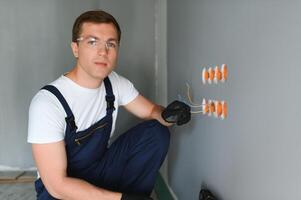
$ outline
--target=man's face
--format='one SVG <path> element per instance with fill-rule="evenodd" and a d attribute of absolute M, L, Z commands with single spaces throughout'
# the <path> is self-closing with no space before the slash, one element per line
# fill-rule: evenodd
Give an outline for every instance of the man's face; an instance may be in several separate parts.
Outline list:
<path fill-rule="evenodd" d="M 72 50 L 74 55 L 77 59 L 77 65 L 79 74 L 87 78 L 91 78 L 97 80 L 102 80 L 112 72 L 116 65 L 118 52 L 118 37 L 117 32 L 113 24 L 109 23 L 103 23 L 99 24 L 93 23 L 84 23 L 81 28 L 82 30 L 79 38 L 77 43 L 72 42 Z"/>

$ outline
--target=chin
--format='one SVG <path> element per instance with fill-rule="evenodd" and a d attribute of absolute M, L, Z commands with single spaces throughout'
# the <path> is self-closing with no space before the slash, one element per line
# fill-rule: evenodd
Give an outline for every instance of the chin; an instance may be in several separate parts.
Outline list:
<path fill-rule="evenodd" d="M 107 73 L 98 74 L 93 77 L 96 77 L 98 79 L 103 79 L 107 77 L 111 72 L 105 72 Z"/>

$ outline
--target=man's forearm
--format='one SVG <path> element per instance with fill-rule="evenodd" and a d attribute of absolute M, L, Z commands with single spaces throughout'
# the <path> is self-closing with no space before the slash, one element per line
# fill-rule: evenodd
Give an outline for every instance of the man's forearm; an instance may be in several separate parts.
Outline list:
<path fill-rule="evenodd" d="M 150 117 L 150 119 L 155 119 L 161 123 L 161 124 L 165 126 L 170 126 L 174 124 L 170 123 L 169 123 L 164 120 L 161 115 L 162 111 L 163 113 L 164 108 L 163 106 L 157 105 L 155 104 L 152 110 Z"/>
<path fill-rule="evenodd" d="M 52 195 L 56 198 L 61 199 L 80 200 L 84 199 L 95 200 L 103 199 L 104 200 L 120 200 L 121 198 L 121 193 L 114 192 L 99 188 L 89 183 L 79 179 L 68 177 L 64 177 L 62 181 L 55 186 Z"/>

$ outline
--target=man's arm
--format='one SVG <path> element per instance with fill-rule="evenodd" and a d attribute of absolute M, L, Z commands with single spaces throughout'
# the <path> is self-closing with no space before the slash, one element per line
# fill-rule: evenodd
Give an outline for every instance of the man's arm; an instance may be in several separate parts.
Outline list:
<path fill-rule="evenodd" d="M 155 104 L 141 95 L 138 95 L 134 100 L 129 103 L 125 105 L 126 110 L 127 110 L 136 116 L 143 119 L 155 119 L 161 123 L 162 125 L 169 126 L 173 125 L 173 123 L 169 123 L 164 120 L 161 116 L 161 114 L 164 109 L 162 106 Z"/>
<path fill-rule="evenodd" d="M 33 155 L 40 175 L 43 182 L 49 193 L 54 197 L 58 199 L 83 200 L 81 199 L 97 200 L 101 199 L 108 200 L 121 200 L 121 193 L 113 192 L 99 188 L 94 186 L 89 183 L 79 179 L 68 177 L 66 172 L 67 166 L 67 160 L 64 141 L 60 141 L 55 143 L 43 144 L 32 144 Z"/>

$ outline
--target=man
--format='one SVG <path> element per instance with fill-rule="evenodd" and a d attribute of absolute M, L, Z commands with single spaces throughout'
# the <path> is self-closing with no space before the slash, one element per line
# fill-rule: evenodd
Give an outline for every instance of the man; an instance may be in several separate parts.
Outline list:
<path fill-rule="evenodd" d="M 130 81 L 113 71 L 116 65 L 121 34 L 120 28 L 113 16 L 101 10 L 85 12 L 76 19 L 73 29 L 71 48 L 76 60 L 76 65 L 73 69 L 39 91 L 32 100 L 29 111 L 28 142 L 32 144 L 33 154 L 39 174 L 39 178 L 36 182 L 37 199 L 45 200 L 52 199 L 68 199 L 91 200 L 95 199 L 122 200 L 150 199 L 149 195 L 154 186 L 156 175 L 168 151 L 169 139 L 169 130 L 165 127 L 176 123 L 180 125 L 190 121 L 190 107 L 180 102 L 174 102 L 162 113 L 164 108 L 151 102 L 138 93 Z M 119 105 L 124 107 L 139 118 L 151 120 L 139 124 L 120 136 L 115 142 L 108 146 L 108 141 L 114 130 Z"/>

